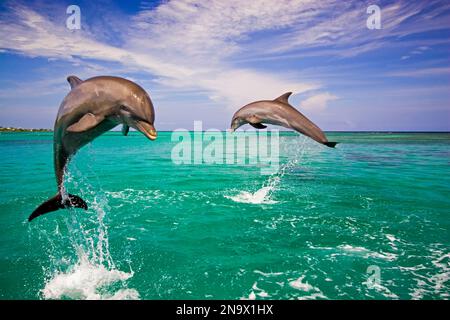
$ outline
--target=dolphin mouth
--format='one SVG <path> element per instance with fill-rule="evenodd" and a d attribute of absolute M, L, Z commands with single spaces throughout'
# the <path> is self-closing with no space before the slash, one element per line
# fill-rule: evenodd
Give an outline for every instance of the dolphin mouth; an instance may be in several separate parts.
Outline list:
<path fill-rule="evenodd" d="M 137 121 L 136 124 L 137 129 L 142 133 L 149 139 L 151 140 L 155 140 L 157 137 L 157 133 L 153 125 L 143 121 Z"/>

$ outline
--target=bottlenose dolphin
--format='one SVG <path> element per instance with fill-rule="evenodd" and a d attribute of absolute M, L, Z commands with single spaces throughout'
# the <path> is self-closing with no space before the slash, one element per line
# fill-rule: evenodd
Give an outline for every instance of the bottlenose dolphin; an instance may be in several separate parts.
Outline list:
<path fill-rule="evenodd" d="M 130 127 L 134 128 L 142 133 L 151 140 L 156 139 L 157 134 L 153 125 L 155 116 L 152 102 L 145 90 L 133 82 L 119 77 L 105 76 L 94 77 L 84 81 L 74 76 L 69 76 L 67 80 L 71 86 L 71 90 L 64 99 L 59 108 L 54 127 L 54 141 L 53 145 L 54 159 L 54 166 L 58 190 L 56 195 L 40 205 L 29 217 L 29 221 L 43 214 L 60 209 L 71 207 L 87 209 L 87 205 L 85 201 L 76 195 L 68 194 L 64 191 L 64 172 L 67 164 L 71 158 L 79 149 L 105 132 L 113 128 L 119 124 L 123 124 L 122 134 L 127 135 Z"/>
<path fill-rule="evenodd" d="M 267 127 L 261 123 L 277 125 L 292 129 L 309 137 L 316 141 L 329 147 L 334 147 L 338 142 L 329 142 L 321 129 L 302 114 L 292 106 L 289 104 L 288 99 L 292 92 L 288 92 L 273 100 L 265 100 L 253 102 L 244 106 L 234 114 L 231 123 L 231 130 L 234 131 L 241 126 L 247 123 L 255 128 L 262 129 Z"/>

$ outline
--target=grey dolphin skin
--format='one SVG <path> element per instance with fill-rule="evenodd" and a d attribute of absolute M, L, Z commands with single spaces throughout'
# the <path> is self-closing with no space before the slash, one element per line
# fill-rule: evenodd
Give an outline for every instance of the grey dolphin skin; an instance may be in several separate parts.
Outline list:
<path fill-rule="evenodd" d="M 234 131 L 241 126 L 247 123 L 258 129 L 263 129 L 267 127 L 261 123 L 277 125 L 292 129 L 307 136 L 320 143 L 329 147 L 334 147 L 338 142 L 329 142 L 321 129 L 288 103 L 288 99 L 292 92 L 288 92 L 273 100 L 265 100 L 253 102 L 244 106 L 236 112 L 233 116 L 231 124 L 231 130 Z"/>
<path fill-rule="evenodd" d="M 84 81 L 74 76 L 69 76 L 67 80 L 71 86 L 71 90 L 64 99 L 59 108 L 54 127 L 54 166 L 58 191 L 56 195 L 39 206 L 29 217 L 29 221 L 43 214 L 65 208 L 72 207 L 87 209 L 87 203 L 77 195 L 65 194 L 63 185 L 65 168 L 73 155 L 82 147 L 104 133 L 118 125 L 123 124 L 122 134 L 127 135 L 129 127 L 135 128 L 151 140 L 156 139 L 157 134 L 153 125 L 155 117 L 152 101 L 146 91 L 138 85 L 128 80 L 119 77 L 105 76 L 94 77 Z"/>

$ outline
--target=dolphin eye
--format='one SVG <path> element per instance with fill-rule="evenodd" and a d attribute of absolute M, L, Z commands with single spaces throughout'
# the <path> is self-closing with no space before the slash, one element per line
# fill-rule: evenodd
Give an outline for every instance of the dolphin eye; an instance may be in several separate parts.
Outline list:
<path fill-rule="evenodd" d="M 121 110 L 129 112 L 131 112 L 131 109 L 125 105 L 122 105 L 120 106 Z"/>

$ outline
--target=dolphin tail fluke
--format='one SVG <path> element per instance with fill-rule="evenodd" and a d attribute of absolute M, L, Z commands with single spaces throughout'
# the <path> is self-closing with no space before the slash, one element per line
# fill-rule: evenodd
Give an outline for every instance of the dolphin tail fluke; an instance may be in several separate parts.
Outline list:
<path fill-rule="evenodd" d="M 323 144 L 329 147 L 334 148 L 338 142 L 326 142 Z"/>
<path fill-rule="evenodd" d="M 67 208 L 71 207 L 80 208 L 87 210 L 88 206 L 84 200 L 78 196 L 69 194 L 63 199 L 60 193 L 59 193 L 40 205 L 39 207 L 35 209 L 31 215 L 29 216 L 28 221 L 31 221 L 37 217 L 47 213 L 61 209 Z"/>

